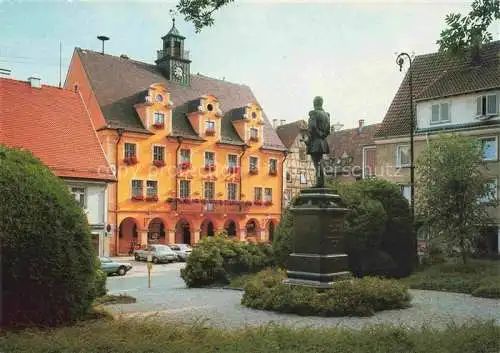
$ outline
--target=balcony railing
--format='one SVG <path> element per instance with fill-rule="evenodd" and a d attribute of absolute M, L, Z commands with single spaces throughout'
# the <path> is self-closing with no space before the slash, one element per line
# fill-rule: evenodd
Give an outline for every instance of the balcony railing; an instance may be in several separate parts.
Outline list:
<path fill-rule="evenodd" d="M 182 199 L 178 198 L 176 199 L 172 199 L 166 200 L 170 206 L 172 211 L 176 211 L 180 213 L 193 213 L 197 214 L 202 213 L 229 214 L 234 213 L 246 212 L 253 203 L 248 201 L 224 200 L 211 200 L 189 199 Z"/>
<path fill-rule="evenodd" d="M 169 48 L 165 51 L 166 50 L 157 50 L 157 59 L 160 59 L 166 56 L 170 56 L 179 57 L 186 59 L 189 59 L 190 54 L 188 50 L 183 50 L 181 54 L 181 51 L 173 48 Z M 182 53 L 182 57 L 181 55 Z"/>

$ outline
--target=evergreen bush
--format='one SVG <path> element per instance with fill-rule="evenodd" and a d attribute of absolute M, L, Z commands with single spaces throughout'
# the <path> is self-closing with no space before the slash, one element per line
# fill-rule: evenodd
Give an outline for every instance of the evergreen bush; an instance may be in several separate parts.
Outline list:
<path fill-rule="evenodd" d="M 321 290 L 312 287 L 294 286 L 283 284 L 282 280 L 286 278 L 284 271 L 268 269 L 254 276 L 244 287 L 245 291 L 242 301 L 243 305 L 253 308 L 309 316 L 370 316 L 379 311 L 393 309 L 401 309 L 409 306 L 411 297 L 406 286 L 394 280 L 387 280 L 371 277 L 341 281 L 334 283 L 329 289 Z"/>
<path fill-rule="evenodd" d="M 2 261 L 2 326 L 49 326 L 73 322 L 84 317 L 90 308 L 96 294 L 96 260 L 86 219 L 82 210 L 68 191 L 68 187 L 45 166 L 28 152 L 7 148 L 0 145 L 0 234 Z"/>
<path fill-rule="evenodd" d="M 271 245 L 258 243 L 245 243 L 231 239 L 224 234 L 218 234 L 213 237 L 205 237 L 201 239 L 188 258 L 185 269 L 181 269 L 181 276 L 188 287 L 196 287 L 219 284 L 228 284 L 232 278 L 238 275 L 257 272 L 267 267 L 275 265 L 274 256 Z"/>

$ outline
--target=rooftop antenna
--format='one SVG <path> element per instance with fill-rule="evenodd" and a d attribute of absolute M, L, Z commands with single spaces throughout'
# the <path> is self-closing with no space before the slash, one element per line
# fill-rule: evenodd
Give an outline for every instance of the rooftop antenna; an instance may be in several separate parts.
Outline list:
<path fill-rule="evenodd" d="M 101 54 L 104 54 L 104 44 L 106 40 L 107 42 L 110 38 L 106 36 L 102 35 L 98 36 L 97 35 L 97 39 L 101 41 L 102 41 L 102 50 Z"/>
<path fill-rule="evenodd" d="M 62 43 L 60 40 L 59 51 L 59 88 L 63 87 L 62 86 Z"/>
<path fill-rule="evenodd" d="M 9 75 L 11 74 L 11 70 L 9 69 L 0 68 L 0 75 L 10 76 Z"/>

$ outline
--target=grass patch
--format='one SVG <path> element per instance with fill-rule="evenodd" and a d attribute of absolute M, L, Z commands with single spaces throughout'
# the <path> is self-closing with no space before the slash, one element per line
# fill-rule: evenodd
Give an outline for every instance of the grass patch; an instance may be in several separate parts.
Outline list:
<path fill-rule="evenodd" d="M 242 304 L 251 308 L 311 316 L 370 316 L 379 311 L 393 309 L 399 309 L 408 308 L 411 297 L 406 286 L 397 281 L 366 277 L 362 279 L 353 279 L 334 283 L 329 290 L 319 290 L 315 288 L 307 287 L 286 285 L 281 282 L 286 276 L 284 271 L 268 269 L 260 272 L 248 281 L 244 287 L 245 291 L 242 300 Z"/>
<path fill-rule="evenodd" d="M 407 284 L 410 288 L 465 293 L 480 297 L 493 298 L 500 298 L 500 261 L 476 260 L 471 260 L 468 264 L 464 265 L 456 262 L 449 262 L 441 264 L 437 264 L 424 269 L 402 280 L 403 283 Z"/>
<path fill-rule="evenodd" d="M 117 295 L 106 295 L 96 299 L 95 302 L 96 305 L 103 305 L 122 304 L 127 304 L 134 303 L 136 302 L 136 298 L 125 294 L 121 294 Z"/>
<path fill-rule="evenodd" d="M 248 353 L 252 352 L 267 353 L 283 352 L 290 353 L 366 353 L 408 352 L 417 353 L 472 353 L 497 352 L 500 348 L 500 327 L 491 322 L 472 322 L 462 325 L 450 325 L 443 330 L 427 327 L 415 329 L 393 326 L 375 326 L 358 331 L 345 329 L 289 328 L 273 325 L 234 331 L 226 331 L 219 329 L 207 328 L 200 325 L 184 325 L 163 323 L 158 320 L 148 320 L 137 322 L 131 320 L 101 321 L 50 330 L 27 330 L 19 332 L 5 332 L 0 335 L 0 351 L 22 353 L 45 353 L 49 352 L 66 353 L 97 353 L 101 352 L 152 353 L 208 353 L 212 352 L 225 353 Z"/>

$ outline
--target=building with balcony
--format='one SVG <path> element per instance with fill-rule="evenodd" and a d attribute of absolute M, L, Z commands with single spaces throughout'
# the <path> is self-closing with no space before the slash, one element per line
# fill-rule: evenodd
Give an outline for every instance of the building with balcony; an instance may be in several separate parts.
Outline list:
<path fill-rule="evenodd" d="M 115 178 L 101 146 L 84 103 L 79 93 L 42 84 L 40 78 L 30 77 L 29 82 L 0 78 L 0 144 L 15 148 L 28 150 L 65 182 L 70 192 L 86 214 L 92 236 L 92 241 L 97 254 L 107 256 L 109 252 L 108 215 L 107 208 L 108 184 L 114 182 Z"/>
<path fill-rule="evenodd" d="M 217 231 L 226 230 L 229 235 L 240 240 L 270 241 L 281 214 L 283 187 L 281 179 L 285 149 L 249 87 L 190 73 L 191 62 L 184 49 L 184 37 L 180 35 L 174 23 L 169 33 L 163 37 L 163 46 L 154 65 L 129 59 L 78 48 L 74 51 L 65 84 L 66 88 L 78 91 L 83 96 L 106 154 L 116 170 L 118 182 L 110 191 L 108 215 L 113 227 L 112 254 L 126 254 L 134 244 L 145 245 L 149 243 L 197 243 L 201 237 L 214 235 Z"/>
<path fill-rule="evenodd" d="M 500 91 L 500 41 L 495 41 L 469 50 L 464 57 L 451 57 L 441 52 L 415 56 L 412 65 L 415 123 L 414 152 L 416 160 L 426 144 L 440 133 L 447 132 L 458 133 L 476 138 L 482 144 L 484 160 L 486 165 L 485 171 L 491 179 L 489 183 L 494 192 L 498 196 L 498 181 L 500 174 L 498 139 L 500 131 L 500 115 L 499 111 Z M 407 73 L 392 102 L 381 125 L 375 135 L 377 176 L 399 183 L 405 196 L 409 198 L 411 190 L 410 179 L 410 119 L 409 74 Z M 500 252 L 500 211 L 498 207 L 498 197 L 490 200 L 479 200 L 491 204 L 490 211 L 494 223 L 484 225 L 487 234 L 485 248 L 491 252 Z"/>

